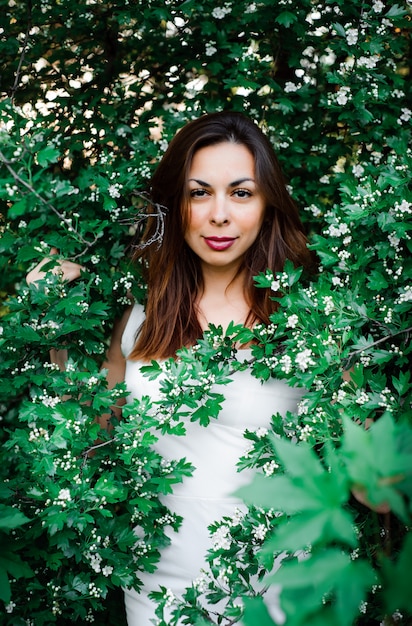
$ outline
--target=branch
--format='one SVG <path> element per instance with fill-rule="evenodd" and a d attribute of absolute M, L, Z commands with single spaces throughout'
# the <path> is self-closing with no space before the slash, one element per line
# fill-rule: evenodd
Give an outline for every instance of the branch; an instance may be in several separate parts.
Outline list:
<path fill-rule="evenodd" d="M 86 241 L 83 237 L 73 226 L 71 221 L 66 217 L 47 200 L 36 191 L 32 185 L 19 176 L 19 174 L 13 169 L 12 165 L 13 161 L 8 160 L 0 150 L 0 158 L 15 181 L 25 188 L 39 200 L 43 204 L 49 208 L 67 227 L 70 231 L 74 233 L 77 238 L 86 248 L 75 256 L 73 259 L 77 259 L 85 254 L 87 250 L 91 248 L 95 244 L 99 237 L 97 235 L 93 241 Z"/>
<path fill-rule="evenodd" d="M 31 11 L 32 7 L 31 0 L 29 0 L 27 8 L 28 13 L 28 17 L 26 30 L 24 36 L 24 41 L 17 68 L 14 83 L 12 87 L 10 97 L 12 104 L 14 104 L 14 100 L 19 84 L 20 77 L 22 65 L 24 60 L 26 51 L 28 47 L 29 34 L 31 29 L 32 19 Z"/>
<path fill-rule="evenodd" d="M 346 361 L 350 361 L 353 357 L 368 350 L 397 336 L 401 334 L 407 334 L 412 331 L 412 327 L 408 327 L 408 328 L 400 330 L 394 333 L 391 333 L 379 339 L 374 341 L 368 345 L 364 347 L 354 351 L 348 354 Z"/>

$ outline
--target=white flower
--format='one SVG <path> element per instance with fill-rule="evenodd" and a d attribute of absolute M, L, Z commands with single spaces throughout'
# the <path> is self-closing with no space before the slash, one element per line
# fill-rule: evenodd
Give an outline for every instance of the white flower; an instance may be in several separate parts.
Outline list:
<path fill-rule="evenodd" d="M 334 310 L 334 304 L 332 296 L 325 296 L 324 295 L 323 300 L 325 307 L 325 314 L 328 315 Z"/>
<path fill-rule="evenodd" d="M 286 323 L 286 327 L 291 328 L 295 328 L 299 320 L 298 316 L 295 314 L 293 314 L 289 316 Z"/>
<path fill-rule="evenodd" d="M 205 51 L 206 56 L 210 56 L 214 55 L 217 51 L 217 48 L 211 43 L 213 42 L 210 42 L 206 44 Z"/>
<path fill-rule="evenodd" d="M 222 525 L 214 532 L 212 537 L 213 547 L 214 550 L 220 550 L 218 549 L 229 550 L 231 545 L 229 526 Z"/>
<path fill-rule="evenodd" d="M 373 69 L 376 67 L 377 63 L 379 60 L 379 56 L 377 55 L 372 55 L 368 57 L 364 56 L 359 57 L 357 61 L 358 67 L 364 67 L 368 69 Z"/>
<path fill-rule="evenodd" d="M 270 287 L 272 291 L 277 292 L 279 291 L 280 287 L 280 281 L 278 280 L 273 280 Z"/>
<path fill-rule="evenodd" d="M 369 401 L 369 397 L 367 393 L 363 391 L 362 391 L 356 399 L 356 403 L 359 405 L 363 405 L 367 403 Z"/>
<path fill-rule="evenodd" d="M 375 0 L 374 4 L 372 5 L 372 9 L 377 13 L 381 13 L 382 11 L 385 7 L 384 3 L 380 0 Z"/>
<path fill-rule="evenodd" d="M 207 589 L 208 585 L 206 576 L 202 573 L 200 576 L 193 581 L 193 585 L 200 593 L 204 593 Z"/>
<path fill-rule="evenodd" d="M 348 233 L 349 232 L 349 228 L 347 224 L 345 223 L 340 223 L 336 225 L 332 224 L 327 230 L 327 233 L 332 237 L 339 237 L 344 235 Z"/>
<path fill-rule="evenodd" d="M 354 45 L 357 43 L 358 39 L 358 30 L 353 28 L 351 28 L 346 31 L 346 38 L 348 45 Z"/>
<path fill-rule="evenodd" d="M 267 527 L 263 524 L 259 524 L 253 531 L 253 535 L 256 541 L 262 541 L 264 540 L 267 533 Z"/>
<path fill-rule="evenodd" d="M 165 604 L 165 608 L 168 607 L 169 607 L 173 604 L 175 600 L 175 596 L 171 590 L 172 589 L 167 589 L 164 595 L 164 599 L 166 600 Z"/>
<path fill-rule="evenodd" d="M 108 188 L 108 193 L 110 197 L 115 198 L 119 198 L 121 194 L 120 193 L 120 189 L 123 187 L 118 183 L 113 183 L 115 184 L 111 184 Z"/>
<path fill-rule="evenodd" d="M 299 89 L 299 85 L 297 85 L 294 83 L 289 81 L 287 82 L 286 83 L 284 89 L 285 92 L 294 92 L 298 90 Z"/>
<path fill-rule="evenodd" d="M 311 357 L 313 352 L 309 349 L 304 349 L 296 355 L 296 363 L 300 370 L 302 371 L 306 371 L 310 365 L 314 365 L 315 364 Z"/>
<path fill-rule="evenodd" d="M 263 427 L 261 427 L 257 429 L 255 433 L 257 437 L 261 438 L 266 436 L 268 433 L 268 429 Z"/>
<path fill-rule="evenodd" d="M 350 92 L 350 88 L 343 86 L 345 87 L 341 87 L 337 93 L 336 102 L 340 105 L 344 106 L 347 103 L 351 96 Z"/>
<path fill-rule="evenodd" d="M 357 164 L 352 167 L 352 172 L 355 177 L 359 178 L 363 175 L 364 171 L 364 169 L 361 164 Z"/>
<path fill-rule="evenodd" d="M 286 354 L 282 356 L 280 360 L 281 368 L 284 373 L 288 374 L 291 372 L 292 368 L 292 360 L 290 356 Z"/>
<path fill-rule="evenodd" d="M 102 568 L 102 574 L 107 577 L 111 575 L 113 571 L 113 567 L 107 565 Z"/>
<path fill-rule="evenodd" d="M 223 7 L 215 7 L 212 11 L 212 16 L 216 19 L 222 19 L 224 18 L 226 14 L 230 13 L 232 9 L 230 5 L 227 4 Z"/>
<path fill-rule="evenodd" d="M 265 463 L 262 468 L 266 476 L 270 476 L 273 475 L 274 471 L 280 466 L 273 460 L 272 461 Z"/>
<path fill-rule="evenodd" d="M 409 109 L 404 107 L 404 108 L 401 109 L 402 113 L 400 116 L 397 121 L 398 124 L 402 124 L 404 122 L 408 122 L 410 119 L 412 115 L 412 111 Z"/>

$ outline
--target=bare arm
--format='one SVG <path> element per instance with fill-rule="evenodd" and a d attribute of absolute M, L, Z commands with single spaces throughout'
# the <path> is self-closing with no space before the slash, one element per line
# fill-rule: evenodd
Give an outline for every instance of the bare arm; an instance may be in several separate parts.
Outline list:
<path fill-rule="evenodd" d="M 121 339 L 132 309 L 131 305 L 119 320 L 114 324 L 110 344 L 106 354 L 106 358 L 101 367 L 107 370 L 107 376 L 108 388 L 112 389 L 115 385 L 124 381 L 126 361 L 121 349 Z M 102 428 L 109 429 L 109 424 L 110 414 L 105 414 L 100 417 L 99 421 Z M 124 400 L 117 403 L 113 408 L 115 415 L 120 417 L 121 411 L 121 407 L 124 403 Z"/>
<path fill-rule="evenodd" d="M 132 307 L 128 307 L 121 319 L 114 323 L 110 344 L 106 353 L 106 357 L 102 367 L 107 370 L 108 389 L 112 389 L 115 385 L 124 381 L 125 369 L 125 359 L 121 350 L 121 340 L 123 332 L 131 312 Z M 63 259 L 59 259 L 52 271 L 54 274 L 60 273 L 63 281 L 71 282 L 80 277 L 83 267 L 79 264 Z M 26 276 L 26 280 L 28 284 L 34 283 L 44 278 L 46 274 L 43 268 L 46 263 L 50 262 L 51 258 L 58 253 L 57 249 L 52 248 L 49 256 L 40 261 Z M 68 358 L 67 350 L 63 349 L 50 349 L 50 361 L 58 365 L 60 371 L 65 371 Z M 109 428 L 110 414 L 104 414 L 97 419 L 103 428 Z M 113 412 L 119 416 L 121 411 L 120 406 L 125 403 L 120 401 L 117 405 L 113 407 Z"/>

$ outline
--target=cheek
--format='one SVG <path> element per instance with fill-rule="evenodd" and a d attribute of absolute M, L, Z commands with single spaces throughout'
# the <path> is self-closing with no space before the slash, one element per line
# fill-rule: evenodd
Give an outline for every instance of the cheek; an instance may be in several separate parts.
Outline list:
<path fill-rule="evenodd" d="M 201 211 L 195 210 L 191 210 L 188 215 L 186 233 L 197 230 L 201 227 L 204 222 L 204 216 L 203 216 Z"/>

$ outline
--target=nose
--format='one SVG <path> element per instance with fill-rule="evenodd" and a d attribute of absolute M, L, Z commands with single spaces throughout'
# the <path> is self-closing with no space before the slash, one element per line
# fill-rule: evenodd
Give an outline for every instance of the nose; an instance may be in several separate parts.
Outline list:
<path fill-rule="evenodd" d="M 227 200 L 224 196 L 216 195 L 213 200 L 210 213 L 210 223 L 217 225 L 224 225 L 230 222 L 230 214 Z"/>

